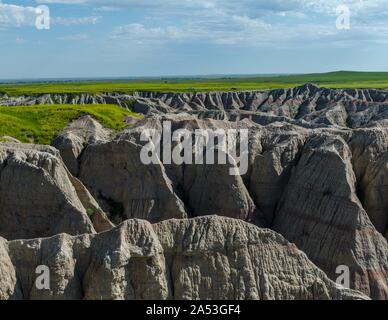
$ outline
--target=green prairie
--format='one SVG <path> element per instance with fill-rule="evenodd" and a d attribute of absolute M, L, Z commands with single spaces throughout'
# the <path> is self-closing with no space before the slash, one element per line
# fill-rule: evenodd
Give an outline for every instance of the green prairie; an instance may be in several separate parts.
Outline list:
<path fill-rule="evenodd" d="M 139 115 L 115 105 L 41 105 L 37 106 L 26 106 L 0 107 L 0 136 L 11 136 L 25 143 L 50 144 L 53 138 L 71 121 L 83 115 L 88 114 L 94 117 L 106 127 L 116 130 L 122 130 L 126 126 L 124 121 L 125 117 L 129 116 L 140 117 Z"/>
<path fill-rule="evenodd" d="M 321 86 L 331 88 L 365 88 L 388 89 L 388 72 L 362 72 L 340 71 L 328 73 L 314 74 L 279 76 L 263 76 L 259 77 L 251 76 L 240 77 L 202 78 L 175 78 L 140 80 L 104 81 L 60 82 L 30 83 L 0 84 L 0 93 L 4 93 L 11 96 L 24 95 L 34 95 L 48 93 L 66 93 L 70 94 L 83 93 L 97 94 L 107 92 L 130 93 L 138 91 L 188 92 L 211 91 L 255 90 L 293 87 L 307 83 L 315 83 Z"/>

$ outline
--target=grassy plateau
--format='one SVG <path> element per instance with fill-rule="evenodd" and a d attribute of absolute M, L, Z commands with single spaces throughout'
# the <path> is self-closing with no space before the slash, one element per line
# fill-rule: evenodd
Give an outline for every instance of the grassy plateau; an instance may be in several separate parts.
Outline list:
<path fill-rule="evenodd" d="M 202 78 L 170 78 L 162 79 L 136 80 L 96 81 L 89 81 L 75 82 L 77 81 L 57 82 L 23 83 L 8 83 L 0 84 L 0 93 L 4 93 L 10 96 L 27 95 L 34 95 L 48 93 L 67 93 L 71 94 L 82 93 L 86 93 L 97 94 L 107 92 L 130 93 L 138 91 L 181 92 L 218 91 L 251 90 L 282 88 L 287 88 L 309 83 L 315 83 L 321 86 L 331 88 L 365 88 L 388 89 L 388 72 L 362 72 L 340 71 L 328 73 L 279 76 L 263 76 L 259 77 L 253 76 L 238 77 Z"/>
<path fill-rule="evenodd" d="M 140 117 L 137 114 L 115 105 L 40 105 L 38 106 L 28 106 L 0 107 L 0 136 L 11 136 L 25 143 L 50 144 L 53 138 L 71 121 L 78 118 L 83 115 L 88 114 L 96 118 L 103 126 L 116 130 L 122 130 L 125 128 L 124 117 L 131 116 Z"/>

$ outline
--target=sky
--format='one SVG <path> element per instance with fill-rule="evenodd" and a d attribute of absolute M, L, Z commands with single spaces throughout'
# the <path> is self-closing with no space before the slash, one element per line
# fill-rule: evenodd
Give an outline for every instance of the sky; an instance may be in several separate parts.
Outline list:
<path fill-rule="evenodd" d="M 388 71 L 388 0 L 163 0 L 0 0 L 0 79 L 73 78 L 198 75 L 231 74 L 266 74 L 323 72 L 341 70 Z M 46 11 L 38 10 L 39 5 L 49 9 L 50 22 L 47 29 L 37 28 L 36 21 L 48 22 Z"/>

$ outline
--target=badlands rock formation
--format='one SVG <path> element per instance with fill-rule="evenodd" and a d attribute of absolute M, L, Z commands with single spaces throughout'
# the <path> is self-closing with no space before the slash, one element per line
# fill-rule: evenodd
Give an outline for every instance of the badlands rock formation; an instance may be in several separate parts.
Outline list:
<path fill-rule="evenodd" d="M 96 214 L 103 216 L 104 214 L 97 204 L 85 207 L 87 200 L 81 201 L 80 196 L 85 200 L 89 193 L 82 184 L 72 177 L 64 165 L 57 150 L 48 146 L 28 145 L 17 143 L 0 143 L 0 236 L 10 240 L 17 239 L 54 236 L 59 233 L 67 233 L 73 235 L 85 233 L 95 233 L 95 229 L 88 216 Z"/>
<path fill-rule="evenodd" d="M 146 115 L 122 132 L 113 134 L 90 117 L 84 117 L 68 125 L 52 144 L 57 148 L 10 143 L 0 143 L 0 237 L 0 291 L 0 297 L 6 299 L 53 298 L 102 299 L 355 299 L 359 298 L 388 299 L 388 203 L 387 199 L 388 165 L 388 92 L 373 90 L 330 90 L 308 84 L 297 88 L 255 92 L 197 93 L 137 93 L 133 95 L 109 94 L 90 96 L 45 95 L 37 97 L 1 98 L 0 104 L 79 103 L 116 103 L 128 108 L 130 100 L 134 109 Z M 242 175 L 230 175 L 230 170 L 239 166 L 237 162 L 222 164 L 176 164 L 163 161 L 167 144 L 160 145 L 160 153 L 153 164 L 144 164 L 139 156 L 150 141 L 140 137 L 149 128 L 160 134 L 162 141 L 167 136 L 163 129 L 167 120 L 174 130 L 248 130 L 248 168 Z M 32 275 L 39 264 L 47 264 L 53 272 L 51 291 L 36 291 Z M 350 291 L 333 284 L 339 276 L 339 268 L 348 267 Z M 193 159 L 203 151 L 197 150 L 191 154 Z M 216 144 L 215 154 L 222 151 Z"/>
<path fill-rule="evenodd" d="M 281 236 L 270 230 L 262 229 L 238 220 L 214 217 L 185 220 L 170 220 L 153 225 L 143 220 L 128 220 L 113 230 L 95 235 L 89 234 L 74 236 L 63 234 L 44 239 L 6 241 L 0 238 L 0 299 L 181 299 L 362 299 L 366 299 L 363 295 L 354 291 L 338 287 L 335 283 L 329 280 L 325 274 L 309 261 L 305 255 Z M 34 282 L 36 267 L 40 265 L 46 265 L 52 270 L 50 290 L 37 290 Z"/>
<path fill-rule="evenodd" d="M 137 92 L 131 95 L 116 93 L 107 93 L 98 95 L 84 94 L 45 94 L 34 96 L 9 97 L 5 95 L 0 97 L 0 105 L 16 105 L 57 104 L 117 104 L 125 108 L 132 107 L 135 111 L 143 114 L 178 113 L 186 112 L 202 118 L 209 118 L 234 121 L 248 118 L 260 124 L 278 121 L 309 124 L 311 126 L 318 125 L 337 125 L 347 127 L 356 128 L 388 117 L 388 91 L 367 89 L 363 90 L 351 89 L 339 89 L 335 90 L 319 87 L 313 84 L 307 84 L 296 88 L 259 91 L 237 92 L 185 93 Z"/>
<path fill-rule="evenodd" d="M 336 268 L 341 265 L 350 267 L 352 287 L 376 298 L 387 299 L 388 260 L 387 241 L 374 227 L 356 195 L 356 180 L 351 164 L 351 152 L 344 140 L 339 137 L 320 134 L 309 139 L 303 149 L 300 160 L 294 169 L 278 206 L 273 226 L 274 230 L 278 231 L 304 251 L 312 261 L 322 268 L 333 279 L 336 275 Z"/>
<path fill-rule="evenodd" d="M 106 129 L 98 122 L 89 115 L 86 115 L 70 123 L 52 143 L 52 145 L 60 151 L 62 159 L 64 160 L 68 169 L 73 175 L 77 175 L 79 169 L 78 158 L 88 144 L 95 144 L 95 143 L 108 141 L 113 134 L 111 130 Z"/>

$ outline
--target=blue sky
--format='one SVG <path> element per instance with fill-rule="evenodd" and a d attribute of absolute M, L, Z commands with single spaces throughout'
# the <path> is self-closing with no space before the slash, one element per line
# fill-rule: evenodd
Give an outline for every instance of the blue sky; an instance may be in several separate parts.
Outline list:
<path fill-rule="evenodd" d="M 0 0 L 0 79 L 21 78 L 97 77 L 232 74 L 285 73 L 301 73 L 343 70 L 388 71 L 388 0 L 169 0 Z M 35 26 L 36 13 L 35 8 L 39 5 L 46 5 L 50 10 L 50 30 L 37 30 Z M 350 30 L 336 29 L 337 5 L 346 4 L 350 11 Z"/>

